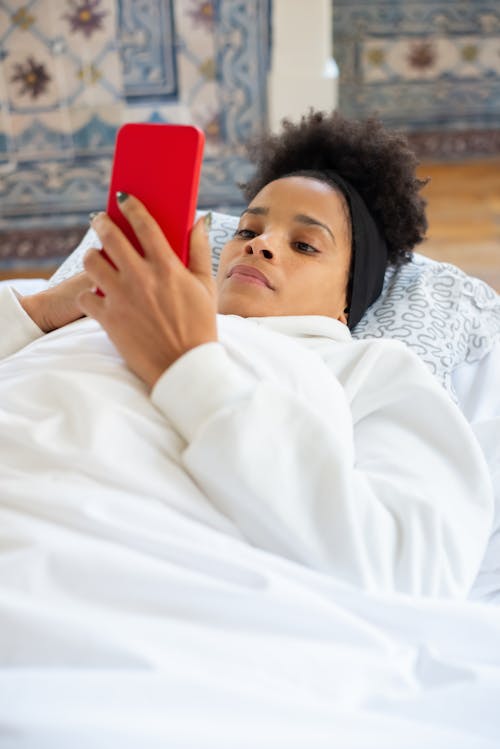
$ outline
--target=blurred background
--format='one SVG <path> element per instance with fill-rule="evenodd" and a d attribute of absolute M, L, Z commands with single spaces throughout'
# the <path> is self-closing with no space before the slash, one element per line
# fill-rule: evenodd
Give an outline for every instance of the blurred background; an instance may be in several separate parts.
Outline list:
<path fill-rule="evenodd" d="M 208 136 L 198 205 L 237 214 L 243 202 L 236 183 L 246 179 L 252 170 L 245 157 L 244 143 L 267 126 L 275 130 L 285 115 L 296 119 L 311 106 L 323 109 L 338 108 L 345 116 L 362 117 L 377 113 L 388 127 L 404 131 L 420 158 L 419 175 L 432 178 L 425 190 L 430 224 L 427 242 L 417 249 L 426 255 L 455 264 L 500 289 L 500 0 L 211 0 L 0 0 L 0 278 L 27 276 L 48 277 L 78 243 L 88 227 L 88 212 L 104 208 L 116 130 L 125 121 L 193 123 L 203 128 Z"/>

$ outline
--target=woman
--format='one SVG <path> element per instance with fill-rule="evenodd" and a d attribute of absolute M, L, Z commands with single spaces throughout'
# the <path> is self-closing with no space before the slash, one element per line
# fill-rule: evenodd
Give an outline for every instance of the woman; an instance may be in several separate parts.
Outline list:
<path fill-rule="evenodd" d="M 145 258 L 139 256 L 104 212 L 93 218 L 92 224 L 116 267 L 111 267 L 95 249 L 85 259 L 85 273 L 51 290 L 19 300 L 27 318 L 13 298 L 2 303 L 18 321 L 4 347 L 4 354 L 85 314 L 99 323 L 170 427 L 185 441 L 180 458 L 183 468 L 231 529 L 252 545 L 366 588 L 431 596 L 466 596 L 480 565 L 491 522 L 492 498 L 487 468 L 466 421 L 418 359 L 401 344 L 387 341 L 353 341 L 349 333 L 381 291 L 386 266 L 409 261 L 411 248 L 422 239 L 427 224 L 414 159 L 403 139 L 384 130 L 378 122 L 353 123 L 338 116 L 313 112 L 298 125 L 286 124 L 281 136 L 269 136 L 259 144 L 257 172 L 246 188 L 249 202 L 235 235 L 223 249 L 216 279 L 212 279 L 210 249 L 202 218 L 192 231 L 189 269 L 184 268 L 145 209 L 133 196 L 118 193 L 119 204 L 145 250 Z M 99 286 L 106 295 L 99 297 L 88 286 Z"/>

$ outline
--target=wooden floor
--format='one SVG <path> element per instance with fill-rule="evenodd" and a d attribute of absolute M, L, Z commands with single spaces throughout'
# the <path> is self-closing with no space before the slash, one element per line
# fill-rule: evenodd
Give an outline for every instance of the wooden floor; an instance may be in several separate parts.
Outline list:
<path fill-rule="evenodd" d="M 429 223 L 428 240 L 418 247 L 418 251 L 435 259 L 453 263 L 472 275 L 483 279 L 500 293 L 500 158 L 487 160 L 453 164 L 437 164 L 423 163 L 419 168 L 419 176 L 432 178 L 423 192 L 428 201 L 428 215 Z"/>

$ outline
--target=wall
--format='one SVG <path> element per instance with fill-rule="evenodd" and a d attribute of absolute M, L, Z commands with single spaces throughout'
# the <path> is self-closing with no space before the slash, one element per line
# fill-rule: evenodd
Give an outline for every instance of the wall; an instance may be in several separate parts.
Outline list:
<path fill-rule="evenodd" d="M 270 72 L 268 86 L 268 123 L 271 130 L 279 131 L 284 117 L 297 121 L 312 106 L 318 109 L 329 111 L 337 108 L 338 82 L 338 69 L 332 54 L 332 0 L 272 0 L 272 50 Z"/>

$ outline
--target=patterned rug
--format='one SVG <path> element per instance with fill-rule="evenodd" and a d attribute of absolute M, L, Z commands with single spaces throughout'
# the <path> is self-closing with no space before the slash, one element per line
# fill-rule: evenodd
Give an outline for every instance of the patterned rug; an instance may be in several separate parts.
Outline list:
<path fill-rule="evenodd" d="M 191 122 L 203 128 L 207 137 L 199 201 L 201 207 L 229 206 L 242 201 L 236 185 L 248 177 L 250 169 L 240 144 L 259 132 L 266 113 L 266 81 L 269 59 L 270 0 L 239 1 L 153 0 L 141 4 L 133 0 L 53 0 L 0 1 L 0 273 L 5 277 L 40 269 L 45 275 L 72 250 L 86 229 L 88 212 L 105 207 L 116 128 L 123 122 Z"/>
<path fill-rule="evenodd" d="M 500 2 L 494 0 L 334 0 L 334 50 L 340 72 L 339 87 L 339 109 L 348 116 L 363 117 L 376 113 L 388 126 L 407 131 L 412 144 L 421 157 L 432 160 L 474 158 L 500 153 Z"/>
<path fill-rule="evenodd" d="M 271 0 L 211 0 L 148 0 L 147 4 L 129 0 L 0 0 L 0 276 L 51 274 L 86 232 L 88 212 L 104 207 L 116 129 L 124 121 L 161 122 L 192 122 L 203 128 L 208 136 L 198 205 L 228 211 L 242 202 L 237 183 L 245 180 L 251 171 L 240 144 L 259 132 L 266 117 L 266 79 L 269 65 Z M 334 0 L 334 53 L 340 69 L 339 109 L 349 116 L 363 117 L 376 112 L 390 126 L 404 130 L 421 158 L 451 160 L 500 154 L 500 6 L 497 0 Z"/>

